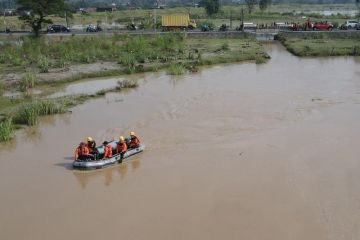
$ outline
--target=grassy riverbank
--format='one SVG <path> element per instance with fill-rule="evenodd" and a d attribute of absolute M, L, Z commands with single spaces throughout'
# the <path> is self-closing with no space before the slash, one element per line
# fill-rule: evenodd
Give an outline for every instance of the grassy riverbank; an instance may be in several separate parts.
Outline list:
<path fill-rule="evenodd" d="M 48 38 L 44 37 L 39 39 L 27 38 L 13 39 L 4 42 L 0 54 L 0 84 L 1 88 L 0 101 L 0 119 L 1 125 L 0 133 L 5 135 L 0 140 L 8 140 L 14 125 L 33 125 L 37 123 L 38 116 L 65 112 L 68 107 L 73 106 L 90 98 L 103 96 L 107 91 L 119 91 L 123 88 L 132 88 L 138 85 L 121 84 L 115 89 L 111 89 L 90 95 L 66 97 L 53 101 L 46 98 L 51 94 L 57 92 L 60 87 L 64 87 L 71 82 L 78 81 L 85 78 L 109 76 L 113 76 L 166 69 L 168 74 L 179 75 L 188 72 L 196 72 L 198 66 L 245 61 L 252 61 L 256 63 L 265 63 L 268 57 L 261 44 L 253 38 L 247 35 L 242 38 L 226 39 L 188 39 L 184 35 L 176 33 L 149 37 L 138 36 L 132 37 L 124 35 L 104 36 L 73 36 L 62 38 Z M 98 65 L 103 65 L 100 70 L 92 67 Z M 12 92 L 11 96 L 1 94 Z M 87 71 L 80 72 L 81 68 Z M 35 94 L 38 90 L 41 94 Z"/>
<path fill-rule="evenodd" d="M 131 36 L 125 35 L 103 36 L 74 36 L 59 38 L 51 38 L 43 37 L 39 39 L 34 39 L 28 37 L 4 41 L 0 55 L 0 67 L 3 71 L 1 85 L 4 90 L 16 87 L 23 91 L 36 85 L 41 85 L 71 82 L 82 78 L 97 77 L 152 71 L 168 67 L 173 64 L 181 63 L 186 68 L 197 66 L 250 60 L 263 62 L 267 56 L 260 43 L 250 36 L 245 34 L 243 38 L 225 39 L 190 39 L 179 33 L 152 36 Z M 97 64 L 105 64 L 102 68 L 96 69 Z M 88 64 L 91 68 L 85 68 Z"/>
<path fill-rule="evenodd" d="M 316 56 L 320 57 L 333 56 L 360 56 L 360 33 L 355 33 L 351 35 L 345 35 L 330 33 L 319 33 L 299 34 L 293 33 L 295 34 L 279 34 L 278 38 L 288 50 L 295 55 L 303 57 L 308 56 Z"/>

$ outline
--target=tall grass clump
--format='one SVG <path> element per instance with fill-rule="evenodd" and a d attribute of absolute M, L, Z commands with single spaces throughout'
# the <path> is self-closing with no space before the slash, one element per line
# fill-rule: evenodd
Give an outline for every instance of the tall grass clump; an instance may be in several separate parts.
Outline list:
<path fill-rule="evenodd" d="M 1 81 L 0 84 L 0 98 L 4 93 L 5 91 L 5 87 L 3 83 Z"/>
<path fill-rule="evenodd" d="M 38 117 L 44 115 L 50 115 L 59 113 L 63 113 L 65 111 L 65 107 L 61 104 L 58 104 L 53 101 L 48 100 L 45 100 L 41 101 L 37 101 L 25 104 L 21 106 L 18 110 L 15 115 L 15 123 L 28 125 L 31 126 L 36 125 L 38 121 Z"/>
<path fill-rule="evenodd" d="M 50 65 L 50 60 L 47 56 L 41 55 L 40 55 L 37 60 L 37 65 L 41 73 L 47 73 L 49 71 Z"/>
<path fill-rule="evenodd" d="M 34 87 L 35 85 L 35 75 L 31 72 L 26 72 L 22 79 L 21 78 L 20 86 L 20 90 L 24 92 L 29 89 Z"/>
<path fill-rule="evenodd" d="M 1 122 L 0 123 L 0 142 L 2 141 L 6 141 L 10 140 L 13 136 L 14 126 L 13 128 L 13 123 L 11 118 L 8 118 Z"/>
<path fill-rule="evenodd" d="M 181 64 L 171 64 L 168 69 L 167 73 L 170 75 L 181 75 L 185 73 L 185 67 Z"/>
<path fill-rule="evenodd" d="M 255 59 L 255 63 L 258 64 L 262 64 L 266 62 L 266 59 L 262 57 L 256 57 Z"/>

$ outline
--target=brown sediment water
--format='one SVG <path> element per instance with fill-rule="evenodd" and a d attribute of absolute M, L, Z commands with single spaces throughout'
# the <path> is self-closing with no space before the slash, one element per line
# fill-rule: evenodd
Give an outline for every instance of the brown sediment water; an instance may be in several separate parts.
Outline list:
<path fill-rule="evenodd" d="M 42 118 L 39 126 L 18 131 L 13 142 L 0 145 L 0 239 L 157 239 L 272 239 L 277 240 L 302 239 L 360 239 L 360 63 L 351 57 L 300 59 L 289 54 L 278 44 L 271 43 L 264 45 L 272 58 L 268 63 L 260 65 L 249 63 L 216 66 L 202 69 L 199 73 L 176 77 L 168 76 L 163 73 L 152 73 L 139 76 L 140 87 L 126 93 L 110 93 L 104 98 L 92 100 L 74 108 L 73 113 Z M 73 148 L 89 134 L 99 143 L 126 133 L 130 130 L 136 131 L 147 146 L 146 151 L 123 164 L 102 170 L 83 172 L 71 170 Z"/>

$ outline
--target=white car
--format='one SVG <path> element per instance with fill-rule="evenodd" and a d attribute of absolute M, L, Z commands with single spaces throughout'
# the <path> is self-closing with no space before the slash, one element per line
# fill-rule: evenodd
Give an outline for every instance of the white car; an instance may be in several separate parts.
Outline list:
<path fill-rule="evenodd" d="M 356 29 L 358 22 L 354 20 L 350 20 L 346 21 L 344 25 L 346 28 L 347 29 Z"/>

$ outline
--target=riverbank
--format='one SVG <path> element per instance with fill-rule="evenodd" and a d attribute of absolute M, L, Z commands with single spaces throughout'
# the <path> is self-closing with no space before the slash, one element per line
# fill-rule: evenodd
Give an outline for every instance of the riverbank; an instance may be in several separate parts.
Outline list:
<path fill-rule="evenodd" d="M 248 34 L 242 38 L 206 39 L 192 39 L 178 33 L 149 37 L 140 36 L 132 37 L 124 35 L 104 36 L 88 36 L 84 37 L 74 36 L 63 38 L 48 38 L 44 37 L 40 39 L 22 38 L 3 43 L 3 50 L 0 54 L 0 67 L 2 74 L 0 81 L 1 94 L 0 101 L 0 118 L 4 120 L 11 118 L 15 124 L 27 124 L 27 122 L 19 122 L 15 121 L 19 111 L 29 107 L 24 106 L 32 103 L 45 100 L 51 95 L 57 92 L 60 87 L 64 87 L 70 83 L 84 79 L 108 76 L 117 76 L 143 72 L 152 72 L 164 69 L 170 75 L 179 75 L 188 72 L 197 72 L 199 66 L 246 61 L 252 61 L 258 64 L 263 63 L 269 58 L 261 44 Z M 119 90 L 117 86 L 109 89 L 102 89 L 93 94 L 70 97 L 62 97 L 57 100 L 62 111 L 44 112 L 50 114 L 62 112 L 69 106 L 73 106 L 90 98 L 102 96 L 107 92 Z M 4 140 L 9 138 L 0 138 Z"/>
<path fill-rule="evenodd" d="M 324 57 L 329 56 L 360 56 L 360 32 L 345 32 L 341 31 L 339 32 L 320 32 L 288 33 L 279 33 L 277 38 L 287 49 L 290 52 L 297 56 L 303 57 L 308 56 Z"/>

